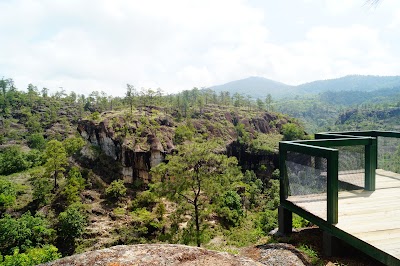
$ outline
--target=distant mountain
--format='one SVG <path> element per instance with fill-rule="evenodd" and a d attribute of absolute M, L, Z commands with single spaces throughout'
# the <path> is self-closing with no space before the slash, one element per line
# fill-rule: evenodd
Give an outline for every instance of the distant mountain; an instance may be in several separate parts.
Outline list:
<path fill-rule="evenodd" d="M 274 97 L 278 98 L 296 96 L 294 95 L 315 94 L 326 92 L 355 91 L 369 92 L 384 89 L 400 88 L 400 76 L 374 76 L 370 75 L 366 76 L 360 75 L 349 75 L 344 77 L 333 79 L 315 81 L 295 86 L 288 85 L 280 82 L 261 77 L 251 77 L 244 79 L 234 81 L 224 84 L 211 87 L 209 88 L 217 92 L 228 91 L 232 94 L 239 93 L 252 96 L 254 98 L 264 98 L 267 94 L 271 94 Z"/>
<path fill-rule="evenodd" d="M 366 76 L 360 75 L 349 75 L 344 77 L 333 79 L 315 81 L 308 83 L 303 84 L 296 86 L 299 92 L 314 93 L 329 91 L 372 91 L 382 89 L 388 89 L 400 86 L 400 76 L 374 76 L 370 75 Z"/>
<path fill-rule="evenodd" d="M 251 97 L 255 98 L 265 98 L 268 93 L 275 97 L 280 97 L 285 96 L 288 94 L 292 95 L 295 87 L 279 82 L 265 78 L 261 77 L 250 77 L 248 78 L 234 81 L 224 84 L 211 87 L 209 88 L 217 92 L 225 91 L 229 91 L 232 95 L 236 93 L 253 96 Z"/>

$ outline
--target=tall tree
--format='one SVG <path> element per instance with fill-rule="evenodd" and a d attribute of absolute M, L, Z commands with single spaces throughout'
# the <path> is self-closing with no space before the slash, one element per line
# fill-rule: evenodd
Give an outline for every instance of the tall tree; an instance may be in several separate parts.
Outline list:
<path fill-rule="evenodd" d="M 133 110 L 134 99 L 136 92 L 136 90 L 133 85 L 127 84 L 127 88 L 126 95 L 125 99 L 128 103 L 130 107 L 130 110 L 132 116 Z"/>
<path fill-rule="evenodd" d="M 265 100 L 266 105 L 267 109 L 267 111 L 271 111 L 272 98 L 271 94 L 268 94 Z"/>
<path fill-rule="evenodd" d="M 65 170 L 64 166 L 65 167 L 68 163 L 67 158 L 67 153 L 64 147 L 63 143 L 57 140 L 52 140 L 47 143 L 47 145 L 46 149 L 44 153 L 44 157 L 46 160 L 45 167 L 48 173 L 49 174 L 53 176 L 54 180 L 54 189 L 58 188 L 57 182 L 57 178 L 62 177 Z"/>
<path fill-rule="evenodd" d="M 216 153 L 217 144 L 213 142 L 211 143 L 197 143 L 181 146 L 181 150 L 175 155 L 167 156 L 168 164 L 162 163 L 152 169 L 153 177 L 158 181 L 160 181 L 159 186 L 163 195 L 167 196 L 181 206 L 187 205 L 192 207 L 188 210 L 192 213 L 192 218 L 195 224 L 195 241 L 198 247 L 201 245 L 202 218 L 205 210 L 212 199 L 216 200 L 219 195 L 223 195 L 223 191 L 229 190 L 242 176 L 235 157 L 228 158 L 226 155 Z"/>

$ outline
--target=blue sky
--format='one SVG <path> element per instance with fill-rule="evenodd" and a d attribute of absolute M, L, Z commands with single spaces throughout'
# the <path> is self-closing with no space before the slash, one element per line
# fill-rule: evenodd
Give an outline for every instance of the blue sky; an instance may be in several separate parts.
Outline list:
<path fill-rule="evenodd" d="M 277 1 L 249 0 L 172 0 L 166 1 L 144 0 L 59 0 L 0 0 L 0 75 L 6 78 L 13 78 L 18 89 L 25 89 L 29 83 L 55 91 L 61 88 L 87 94 L 96 89 L 112 95 L 124 95 L 127 82 L 138 88 L 160 88 L 167 93 L 195 87 L 205 87 L 251 76 L 261 76 L 293 85 L 320 79 L 334 78 L 350 74 L 400 75 L 400 0 L 381 0 L 377 6 L 369 6 L 365 0 L 284 0 Z"/>

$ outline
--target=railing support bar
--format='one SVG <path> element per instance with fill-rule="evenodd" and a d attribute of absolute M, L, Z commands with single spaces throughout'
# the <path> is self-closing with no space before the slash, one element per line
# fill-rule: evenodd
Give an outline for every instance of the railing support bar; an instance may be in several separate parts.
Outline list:
<path fill-rule="evenodd" d="M 375 139 L 371 139 L 371 144 L 365 146 L 365 189 L 369 191 L 374 191 L 375 189 L 375 179 L 377 164 L 377 138 L 373 138 Z"/>
<path fill-rule="evenodd" d="M 335 151 L 331 151 L 327 161 L 327 222 L 331 224 L 338 224 L 338 152 L 336 149 Z"/>

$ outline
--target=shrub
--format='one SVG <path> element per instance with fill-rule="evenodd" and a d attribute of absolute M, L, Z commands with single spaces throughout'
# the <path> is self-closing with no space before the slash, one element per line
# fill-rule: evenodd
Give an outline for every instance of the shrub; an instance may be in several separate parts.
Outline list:
<path fill-rule="evenodd" d="M 304 137 L 304 133 L 303 129 L 299 126 L 293 123 L 288 123 L 282 126 L 282 130 L 283 140 L 287 141 L 299 139 L 303 139 Z"/>
<path fill-rule="evenodd" d="M 139 208 L 145 208 L 149 211 L 151 211 L 158 201 L 156 195 L 150 191 L 148 190 L 146 191 L 145 191 L 138 193 L 136 197 L 132 202 L 132 208 L 133 210 Z"/>
<path fill-rule="evenodd" d="M 92 120 L 96 120 L 100 119 L 100 113 L 96 111 L 92 113 L 91 116 Z"/>
<path fill-rule="evenodd" d="M 193 137 L 194 133 L 188 126 L 184 125 L 181 125 L 176 128 L 174 137 L 174 141 L 176 144 L 180 144 L 184 142 L 186 140 L 191 140 Z"/>
<path fill-rule="evenodd" d="M 265 211 L 260 213 L 259 216 L 259 218 L 256 223 L 258 228 L 259 228 L 266 234 L 267 234 L 272 230 L 277 227 L 277 210 L 265 210 Z"/>
<path fill-rule="evenodd" d="M 36 174 L 31 174 L 32 176 L 31 182 L 33 189 L 33 199 L 36 200 L 38 205 L 42 204 L 45 205 L 49 203 L 50 202 L 50 198 L 52 194 L 51 192 L 53 188 L 53 185 L 51 181 L 48 177 L 43 176 L 43 174 L 39 173 L 34 173 Z"/>
<path fill-rule="evenodd" d="M 56 247 L 52 245 L 46 245 L 41 248 L 33 248 L 28 250 L 24 253 L 19 253 L 19 249 L 15 249 L 13 255 L 5 255 L 3 260 L 0 255 L 0 266 L 31 266 L 40 264 L 55 260 L 61 257 L 61 255 Z"/>
<path fill-rule="evenodd" d="M 43 217 L 37 214 L 36 216 L 32 216 L 29 211 L 27 212 L 18 219 L 15 219 L 8 215 L 5 215 L 4 218 L 0 219 L 0 252 L 4 254 L 12 254 L 12 250 L 16 248 L 20 250 L 25 251 L 29 249 L 50 242 L 54 237 L 54 230 L 50 228 L 50 223 Z"/>
<path fill-rule="evenodd" d="M 28 138 L 28 146 L 33 149 L 37 149 L 41 151 L 42 151 L 45 149 L 46 145 L 46 141 L 43 136 L 43 134 L 39 133 L 32 133 Z"/>
<path fill-rule="evenodd" d="M 14 173 L 19 172 L 25 170 L 30 167 L 29 163 L 25 158 L 24 154 L 18 146 L 10 146 L 3 150 L 3 151 L 0 155 L 0 174 L 8 175 Z"/>
<path fill-rule="evenodd" d="M 68 156 L 71 156 L 77 153 L 82 149 L 85 144 L 85 141 L 80 137 L 72 137 L 64 140 L 63 143 Z"/>
<path fill-rule="evenodd" d="M 217 211 L 219 217 L 222 221 L 225 226 L 235 226 L 239 225 L 244 214 L 243 211 L 240 196 L 234 191 L 226 191 L 222 196 L 221 202 L 219 204 Z"/>
<path fill-rule="evenodd" d="M 36 149 L 33 149 L 26 153 L 25 156 L 27 163 L 28 161 L 29 167 L 34 167 L 38 166 L 43 165 L 45 161 L 43 157 L 43 153 L 40 151 Z"/>
<path fill-rule="evenodd" d="M 107 187 L 105 192 L 107 197 L 111 199 L 116 199 L 116 200 L 126 195 L 126 192 L 127 190 L 124 184 L 124 181 L 122 180 L 115 180 Z"/>
<path fill-rule="evenodd" d="M 296 214 L 293 214 L 292 222 L 293 224 L 293 228 L 303 228 L 311 225 L 311 223 L 307 220 L 300 216 Z"/>
<path fill-rule="evenodd" d="M 0 211 L 4 210 L 9 207 L 10 207 L 15 203 L 17 194 L 17 190 L 15 186 L 12 182 L 2 179 L 0 179 Z"/>
<path fill-rule="evenodd" d="M 66 187 L 64 189 L 63 194 L 66 196 L 68 204 L 72 204 L 80 201 L 80 197 L 79 196 L 80 192 L 84 190 L 85 186 L 85 180 L 82 176 L 78 168 L 76 167 L 72 167 L 68 174 L 68 179 Z"/>
<path fill-rule="evenodd" d="M 58 219 L 58 224 L 57 229 L 59 238 L 58 240 L 60 249 L 62 249 L 63 255 L 70 255 L 74 253 L 75 247 L 76 239 L 80 237 L 83 233 L 87 223 L 87 219 L 85 215 L 82 214 L 81 209 L 81 205 L 77 204 L 73 204 L 68 207 L 65 211 L 60 213 Z"/>

